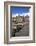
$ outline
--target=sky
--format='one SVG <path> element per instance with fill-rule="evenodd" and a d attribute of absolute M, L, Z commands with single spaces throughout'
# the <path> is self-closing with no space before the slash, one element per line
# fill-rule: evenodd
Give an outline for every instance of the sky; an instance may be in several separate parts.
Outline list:
<path fill-rule="evenodd" d="M 11 6 L 10 11 L 11 15 L 14 16 L 18 16 L 19 13 L 19 15 L 23 15 L 26 16 L 24 14 L 30 13 L 30 9 L 32 8 L 28 7 L 21 7 Z"/>

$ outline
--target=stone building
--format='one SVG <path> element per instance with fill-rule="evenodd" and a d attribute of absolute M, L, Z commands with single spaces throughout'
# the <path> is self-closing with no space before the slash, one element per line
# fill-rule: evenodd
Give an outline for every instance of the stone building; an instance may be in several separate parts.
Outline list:
<path fill-rule="evenodd" d="M 25 22 L 29 22 L 29 16 L 27 14 L 25 17 Z"/>
<path fill-rule="evenodd" d="M 16 16 L 16 23 L 21 23 L 25 22 L 24 16 Z"/>

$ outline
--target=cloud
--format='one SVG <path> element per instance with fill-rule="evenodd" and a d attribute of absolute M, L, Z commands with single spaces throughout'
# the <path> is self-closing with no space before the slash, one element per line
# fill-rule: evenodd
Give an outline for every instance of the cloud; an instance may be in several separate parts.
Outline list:
<path fill-rule="evenodd" d="M 14 17 L 18 16 L 18 12 L 17 14 L 12 14 L 12 17 Z"/>
<path fill-rule="evenodd" d="M 28 15 L 29 17 L 31 13 L 27 13 L 23 14 L 25 13 L 20 14 L 16 13 L 18 14 L 13 14 L 12 17 L 15 17 L 19 15 L 22 16 L 27 16 Z"/>

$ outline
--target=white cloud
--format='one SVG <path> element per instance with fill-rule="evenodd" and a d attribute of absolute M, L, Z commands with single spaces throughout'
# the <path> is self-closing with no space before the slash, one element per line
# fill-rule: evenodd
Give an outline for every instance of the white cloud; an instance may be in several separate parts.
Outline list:
<path fill-rule="evenodd" d="M 18 16 L 18 12 L 17 14 L 12 14 L 12 17 L 14 17 Z"/>
<path fill-rule="evenodd" d="M 26 14 L 23 13 L 21 14 L 20 15 L 21 16 L 26 16 L 26 15 L 30 16 L 31 13 L 24 13 Z M 12 17 L 15 17 L 19 15 L 17 12 L 17 14 L 13 14 Z"/>

